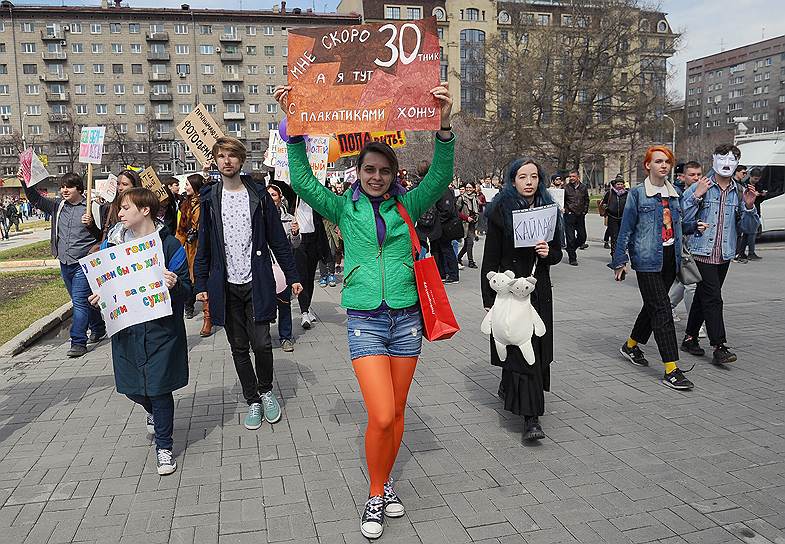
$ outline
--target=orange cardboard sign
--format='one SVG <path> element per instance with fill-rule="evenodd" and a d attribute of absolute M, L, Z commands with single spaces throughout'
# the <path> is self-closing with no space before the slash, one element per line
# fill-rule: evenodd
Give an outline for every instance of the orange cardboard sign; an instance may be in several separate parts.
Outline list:
<path fill-rule="evenodd" d="M 292 87 L 287 112 L 289 134 L 319 134 L 408 130 L 438 130 L 440 126 L 440 104 L 429 92 L 439 84 L 440 50 L 435 17 L 414 21 L 400 21 L 343 27 L 325 27 L 290 29 L 288 41 L 289 51 L 288 82 Z"/>
<path fill-rule="evenodd" d="M 357 132 L 337 135 L 337 140 L 341 157 L 346 157 L 358 155 L 366 143 L 370 141 L 375 141 L 384 142 L 394 149 L 398 148 L 405 147 L 406 143 L 405 131 L 384 131 L 382 132 Z"/>

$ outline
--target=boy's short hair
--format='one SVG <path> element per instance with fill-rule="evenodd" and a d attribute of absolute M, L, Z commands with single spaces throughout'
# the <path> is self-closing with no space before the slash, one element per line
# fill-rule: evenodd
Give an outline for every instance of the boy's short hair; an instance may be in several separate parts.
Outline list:
<path fill-rule="evenodd" d="M 688 161 L 688 162 L 684 164 L 684 171 L 686 172 L 687 169 L 701 169 L 702 171 L 702 166 L 699 162 L 695 161 Z"/>
<path fill-rule="evenodd" d="M 741 153 L 740 149 L 736 146 L 731 144 L 721 144 L 714 149 L 714 154 L 721 155 L 726 155 L 732 152 L 736 159 L 739 160 L 741 157 Z"/>
<path fill-rule="evenodd" d="M 762 177 L 762 170 L 758 167 L 753 167 L 749 172 L 750 177 Z"/>
<path fill-rule="evenodd" d="M 247 154 L 246 148 L 242 142 L 238 139 L 230 136 L 223 136 L 218 138 L 212 148 L 212 153 L 213 157 L 217 156 L 218 152 L 222 149 L 228 150 L 236 155 L 240 159 L 241 163 L 245 162 Z"/>
<path fill-rule="evenodd" d="M 84 184 L 82 178 L 77 173 L 70 172 L 63 175 L 60 179 L 60 187 L 75 188 L 80 192 L 84 192 Z"/>
<path fill-rule="evenodd" d="M 128 200 L 132 203 L 139 209 L 146 207 L 150 209 L 150 218 L 155 220 L 160 210 L 160 203 L 158 198 L 153 192 L 146 188 L 140 187 L 134 187 L 122 192 L 120 205 L 122 205 L 123 201 Z"/>

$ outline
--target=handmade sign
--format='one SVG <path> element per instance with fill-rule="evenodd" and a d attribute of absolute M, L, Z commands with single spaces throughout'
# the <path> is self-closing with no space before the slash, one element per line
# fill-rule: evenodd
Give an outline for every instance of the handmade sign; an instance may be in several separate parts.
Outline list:
<path fill-rule="evenodd" d="M 116 196 L 117 188 L 117 177 L 113 174 L 109 174 L 108 178 L 95 180 L 96 186 L 95 191 L 96 195 L 100 197 L 107 202 L 113 202 Z"/>
<path fill-rule="evenodd" d="M 288 155 L 287 144 L 282 139 L 277 129 L 270 130 L 267 158 L 263 164 L 275 168 L 275 179 L 290 183 Z M 329 136 L 315 136 L 305 138 L 306 151 L 313 173 L 322 184 L 326 183 L 329 146 Z"/>
<path fill-rule="evenodd" d="M 50 175 L 36 153 L 34 153 L 32 148 L 28 148 L 19 155 L 20 165 L 24 181 L 27 187 L 31 187 L 50 176 Z"/>
<path fill-rule="evenodd" d="M 140 173 L 140 178 L 142 186 L 150 190 L 155 193 L 159 200 L 160 203 L 168 199 L 168 194 L 161 183 L 154 170 L 151 166 L 150 166 Z"/>
<path fill-rule="evenodd" d="M 553 199 L 559 206 L 560 210 L 564 208 L 565 191 L 563 188 L 552 187 L 547 189 Z"/>
<path fill-rule="evenodd" d="M 341 134 L 360 131 L 403 130 L 438 130 L 440 126 L 440 104 L 430 93 L 431 89 L 439 85 L 440 49 L 435 17 L 426 19 L 351 26 L 289 29 L 288 48 L 289 52 L 288 83 L 293 86 L 286 111 L 289 134 Z"/>
<path fill-rule="evenodd" d="M 100 309 L 105 321 L 109 336 L 132 325 L 142 323 L 172 314 L 170 293 L 165 284 L 164 277 L 165 266 L 163 248 L 158 232 L 121 245 L 111 247 L 89 255 L 78 261 L 86 276 L 92 292 L 100 296 Z"/>
<path fill-rule="evenodd" d="M 540 241 L 544 241 L 548 242 L 553 239 L 558 219 L 558 206 L 555 204 L 545 206 L 532 208 L 521 210 L 512 211 L 512 221 L 514 240 L 514 245 L 516 248 L 525 247 L 533 247 Z"/>
<path fill-rule="evenodd" d="M 344 134 L 338 134 L 337 139 L 339 146 L 340 157 L 346 157 L 358 155 L 366 143 L 370 141 L 378 141 L 386 143 L 393 148 L 400 148 L 406 146 L 406 137 L 404 131 L 383 131 L 379 132 L 356 132 Z"/>
<path fill-rule="evenodd" d="M 499 191 L 499 189 L 492 187 L 482 187 L 481 190 L 487 202 L 491 202 L 496 195 Z"/>
<path fill-rule="evenodd" d="M 178 133 L 186 144 L 190 152 L 204 165 L 208 165 L 213 163 L 212 148 L 218 138 L 224 136 L 224 134 L 215 121 L 209 114 L 203 104 L 198 104 L 190 114 L 181 121 L 176 128 Z"/>
<path fill-rule="evenodd" d="M 105 127 L 83 127 L 81 130 L 78 162 L 92 164 L 101 164 L 105 134 Z"/>
<path fill-rule="evenodd" d="M 344 183 L 353 184 L 357 179 L 357 171 L 356 167 L 352 167 L 344 170 Z"/>

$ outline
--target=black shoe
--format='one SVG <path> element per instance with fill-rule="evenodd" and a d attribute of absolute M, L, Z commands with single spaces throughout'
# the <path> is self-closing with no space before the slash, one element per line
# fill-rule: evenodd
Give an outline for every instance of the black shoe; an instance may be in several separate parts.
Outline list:
<path fill-rule="evenodd" d="M 72 345 L 70 349 L 68 350 L 67 355 L 70 358 L 77 358 L 82 356 L 87 353 L 87 347 L 82 345 Z"/>
<path fill-rule="evenodd" d="M 477 264 L 474 262 L 470 261 L 467 266 L 471 269 L 475 269 L 478 268 Z"/>
<path fill-rule="evenodd" d="M 186 307 L 184 311 L 184 315 L 185 319 L 191 319 L 193 318 L 195 314 L 195 310 L 193 306 L 189 307 Z"/>
<path fill-rule="evenodd" d="M 444 280 L 445 285 L 446 284 L 450 284 L 459 283 L 460 280 L 457 278 L 448 278 Z"/>
<path fill-rule="evenodd" d="M 686 336 L 685 337 L 681 345 L 681 350 L 696 356 L 705 356 L 705 350 L 700 347 L 698 339 L 694 337 Z"/>
<path fill-rule="evenodd" d="M 90 337 L 89 335 L 87 345 L 89 346 L 97 344 L 107 336 L 106 332 L 104 330 L 104 332 L 100 334 L 91 332 Z"/>
<path fill-rule="evenodd" d="M 723 343 L 715 348 L 712 360 L 712 364 L 717 365 L 722 365 L 730 363 L 737 361 L 737 356 L 728 349 Z"/>
<path fill-rule="evenodd" d="M 382 496 L 371 496 L 367 501 L 361 519 L 361 531 L 362 535 L 369 539 L 375 539 L 381 537 L 384 527 L 384 500 Z"/>
<path fill-rule="evenodd" d="M 500 400 L 504 401 L 506 396 L 506 393 L 501 382 L 497 391 L 497 395 Z"/>
<path fill-rule="evenodd" d="M 545 438 L 545 434 L 538 420 L 537 415 L 532 417 L 525 417 L 524 424 L 524 431 L 523 440 L 530 441 L 539 440 Z"/>
<path fill-rule="evenodd" d="M 608 242 L 604 242 L 604 249 L 610 249 L 610 244 Z"/>
<path fill-rule="evenodd" d="M 734 261 L 742 264 L 746 264 L 748 261 L 747 256 L 743 254 L 739 254 L 733 259 Z"/>
<path fill-rule="evenodd" d="M 588 244 L 585 243 L 581 245 L 578 249 L 583 250 L 587 249 L 589 247 Z"/>
<path fill-rule="evenodd" d="M 393 487 L 393 481 L 390 477 L 384 485 L 384 493 L 383 497 L 384 505 L 384 512 L 385 516 L 393 518 L 402 517 L 405 513 L 405 509 L 403 504 Z"/>
<path fill-rule="evenodd" d="M 755 253 L 750 253 L 748 256 L 748 260 L 759 261 L 757 260 L 762 260 L 762 257 L 761 257 Z"/>
<path fill-rule="evenodd" d="M 569 265 L 576 266 L 578 266 L 578 262 L 577 259 L 572 259 L 570 260 L 569 261 Z"/>
<path fill-rule="evenodd" d="M 677 390 L 690 390 L 694 388 L 694 384 L 685 377 L 681 369 L 677 368 L 670 373 L 663 374 L 662 383 L 667 386 Z"/>
<path fill-rule="evenodd" d="M 637 345 L 632 348 L 628 348 L 626 341 L 619 350 L 621 354 L 630 360 L 633 365 L 645 367 L 650 366 L 644 355 L 641 349 Z"/>

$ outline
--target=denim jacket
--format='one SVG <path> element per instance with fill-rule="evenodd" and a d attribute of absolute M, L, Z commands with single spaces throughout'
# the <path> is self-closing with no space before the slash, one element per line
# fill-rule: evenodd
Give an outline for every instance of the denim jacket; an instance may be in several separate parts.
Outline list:
<path fill-rule="evenodd" d="M 692 255 L 710 256 L 717 236 L 717 226 L 719 221 L 721 190 L 714 180 L 714 174 L 710 178 L 712 183 L 707 192 L 701 199 L 694 196 L 697 184 L 690 186 L 683 194 L 684 216 L 692 221 L 699 221 L 709 224 L 708 228 L 702 233 L 696 232 L 689 237 L 688 244 Z M 746 209 L 742 196 L 743 190 L 738 183 L 734 182 L 726 198 L 723 212 L 722 253 L 722 258 L 727 261 L 732 259 L 736 253 L 737 235 L 740 233 L 755 234 L 761 221 L 756 208 Z"/>
<path fill-rule="evenodd" d="M 640 272 L 658 272 L 662 270 L 663 254 L 662 238 L 663 218 L 663 205 L 659 189 L 654 186 L 647 177 L 643 184 L 630 189 L 626 202 L 612 262 L 608 266 L 613 269 L 619 269 L 630 260 L 633 269 Z M 694 231 L 696 223 L 683 224 L 680 194 L 675 187 L 666 181 L 665 186 L 667 190 L 675 239 L 674 243 L 677 272 L 681 267 L 682 230 L 688 233 Z"/>

